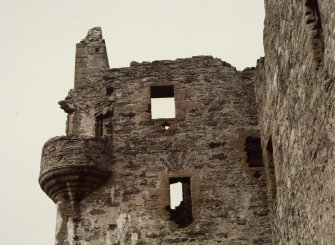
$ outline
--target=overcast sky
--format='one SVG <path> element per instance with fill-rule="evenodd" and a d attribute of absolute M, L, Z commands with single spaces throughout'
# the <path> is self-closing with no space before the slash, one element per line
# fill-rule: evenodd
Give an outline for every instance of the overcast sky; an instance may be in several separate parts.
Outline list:
<path fill-rule="evenodd" d="M 75 44 L 85 37 L 89 28 L 101 25 L 106 42 L 111 67 L 127 67 L 131 61 L 148 61 L 189 57 L 196 55 L 213 55 L 241 69 L 255 65 L 256 59 L 263 55 L 262 36 L 264 13 L 263 0 L 108 0 L 104 1 L 66 0 L 0 0 L 0 126 L 1 130 L 0 161 L 0 245 L 45 245 L 54 244 L 55 222 L 56 211 L 54 203 L 41 191 L 38 181 L 40 159 L 42 147 L 45 141 L 52 137 L 64 134 L 66 116 L 56 103 L 66 97 L 68 91 L 73 87 Z"/>

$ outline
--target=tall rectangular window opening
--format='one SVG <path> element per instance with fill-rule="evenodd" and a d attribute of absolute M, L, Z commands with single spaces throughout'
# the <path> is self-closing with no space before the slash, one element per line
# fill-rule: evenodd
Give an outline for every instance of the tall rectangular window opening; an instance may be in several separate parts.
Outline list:
<path fill-rule="evenodd" d="M 170 213 L 170 219 L 174 221 L 175 223 L 179 225 L 179 228 L 183 228 L 187 226 L 192 223 L 193 219 L 192 210 L 192 203 L 191 192 L 190 177 L 174 177 L 169 179 L 170 189 L 170 204 L 167 208 Z"/>
<path fill-rule="evenodd" d="M 174 90 L 174 86 L 172 85 L 168 85 L 164 86 L 153 86 L 150 88 L 151 102 L 151 118 L 154 119 L 160 119 L 175 118 L 175 105 Z"/>
<path fill-rule="evenodd" d="M 263 165 L 263 161 L 261 143 L 261 139 L 257 137 L 248 136 L 246 139 L 245 144 L 245 149 L 247 157 L 247 162 L 250 168 L 251 167 L 262 167 Z"/>
<path fill-rule="evenodd" d="M 246 163 L 247 161 L 249 167 L 252 172 L 252 176 L 257 179 L 261 179 L 262 175 L 263 160 L 261 144 L 261 138 L 257 137 L 248 136 L 245 141 L 245 150 L 247 158 L 246 159 Z"/>

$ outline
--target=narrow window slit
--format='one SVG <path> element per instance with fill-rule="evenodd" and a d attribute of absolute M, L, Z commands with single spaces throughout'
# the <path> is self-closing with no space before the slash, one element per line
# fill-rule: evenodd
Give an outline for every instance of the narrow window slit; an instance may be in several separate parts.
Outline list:
<path fill-rule="evenodd" d="M 275 201 L 276 199 L 277 188 L 276 181 L 276 175 L 274 162 L 273 151 L 272 142 L 271 137 L 268 141 L 266 148 L 267 156 L 268 177 L 268 192 L 270 201 Z"/>
<path fill-rule="evenodd" d="M 96 136 L 97 138 L 101 138 L 103 135 L 103 130 L 104 132 L 103 128 L 104 128 L 103 122 L 103 118 L 101 117 L 96 117 L 96 126 L 95 130 Z"/>

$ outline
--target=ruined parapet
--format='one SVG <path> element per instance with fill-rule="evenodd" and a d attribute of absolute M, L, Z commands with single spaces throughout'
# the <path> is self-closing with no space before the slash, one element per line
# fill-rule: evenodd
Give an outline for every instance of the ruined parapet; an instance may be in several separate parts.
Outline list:
<path fill-rule="evenodd" d="M 79 201 L 100 186 L 103 182 L 107 180 L 110 175 L 107 158 L 108 159 L 106 148 L 108 144 L 105 140 L 94 138 L 88 138 L 68 137 L 64 136 L 53 138 L 46 143 L 43 148 L 41 164 L 41 170 L 39 180 L 41 187 L 46 194 L 56 203 L 61 200 L 65 200 L 73 202 Z"/>
<path fill-rule="evenodd" d="M 102 37 L 102 32 L 100 27 L 95 27 L 90 30 L 85 38 L 81 42 L 76 45 L 75 77 L 74 88 L 80 87 L 84 85 L 90 84 L 92 78 L 99 75 L 100 71 L 104 70 L 109 68 L 108 58 L 104 39 Z"/>

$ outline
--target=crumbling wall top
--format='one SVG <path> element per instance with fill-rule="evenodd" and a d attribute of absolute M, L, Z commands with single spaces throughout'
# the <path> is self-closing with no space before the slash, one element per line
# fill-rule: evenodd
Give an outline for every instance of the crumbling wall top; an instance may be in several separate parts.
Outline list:
<path fill-rule="evenodd" d="M 81 42 L 81 43 L 86 42 L 84 43 L 89 42 L 99 41 L 103 40 L 102 34 L 102 30 L 101 27 L 95 27 L 89 30 L 87 35 Z"/>

